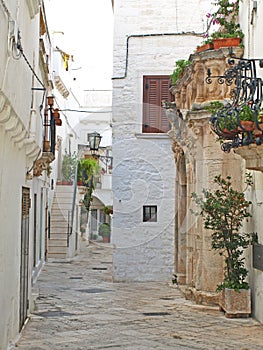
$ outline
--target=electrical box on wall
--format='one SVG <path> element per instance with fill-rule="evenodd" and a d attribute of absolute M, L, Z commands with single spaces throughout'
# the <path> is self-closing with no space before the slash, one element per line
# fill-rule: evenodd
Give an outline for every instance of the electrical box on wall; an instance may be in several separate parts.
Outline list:
<path fill-rule="evenodd" d="M 263 271 L 263 245 L 259 244 L 254 244 L 253 247 L 253 268 Z"/>

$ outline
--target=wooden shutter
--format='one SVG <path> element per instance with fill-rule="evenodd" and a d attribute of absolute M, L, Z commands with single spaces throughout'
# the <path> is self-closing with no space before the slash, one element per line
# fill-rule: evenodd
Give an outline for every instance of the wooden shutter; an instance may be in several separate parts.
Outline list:
<path fill-rule="evenodd" d="M 143 122 L 142 131 L 145 133 L 165 133 L 169 131 L 170 127 L 169 122 L 166 116 L 165 111 L 162 107 L 162 100 L 169 101 L 173 101 L 173 95 L 169 92 L 170 82 L 169 76 L 144 76 L 143 81 L 144 86 L 143 91 Z"/>

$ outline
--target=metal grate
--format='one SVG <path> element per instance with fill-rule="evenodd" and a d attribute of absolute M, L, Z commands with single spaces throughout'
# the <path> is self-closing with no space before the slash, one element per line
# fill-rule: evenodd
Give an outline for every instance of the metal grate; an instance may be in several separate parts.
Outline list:
<path fill-rule="evenodd" d="M 146 316 L 167 316 L 171 315 L 170 313 L 166 312 L 144 312 L 143 315 Z"/>
<path fill-rule="evenodd" d="M 112 290 L 108 290 L 96 288 L 92 288 L 90 289 L 84 289 L 78 290 L 79 292 L 86 293 L 101 293 L 108 292 L 112 292 Z"/>

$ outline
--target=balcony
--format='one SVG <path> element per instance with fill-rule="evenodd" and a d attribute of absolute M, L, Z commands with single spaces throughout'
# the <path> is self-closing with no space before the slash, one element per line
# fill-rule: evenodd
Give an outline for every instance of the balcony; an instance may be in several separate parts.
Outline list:
<path fill-rule="evenodd" d="M 199 117 L 193 113 L 207 109 L 215 101 L 219 101 L 221 105 L 211 113 L 209 122 L 211 130 L 216 134 L 221 144 L 222 151 L 228 153 L 232 150 L 246 160 L 246 167 L 250 169 L 262 171 L 263 167 L 262 157 L 263 151 L 261 146 L 263 142 L 263 108 L 262 104 L 263 98 L 263 81 L 258 75 L 257 71 L 263 67 L 263 59 L 250 59 L 242 58 L 242 49 L 238 48 L 214 50 L 204 52 L 190 56 L 191 65 L 186 68 L 182 77 L 171 90 L 175 97 L 175 103 L 177 110 L 177 115 L 180 110 L 181 118 L 187 122 L 189 127 Z M 178 118 L 174 118 L 171 113 L 173 108 L 167 108 L 167 115 L 173 125 L 173 129 L 178 129 Z"/>

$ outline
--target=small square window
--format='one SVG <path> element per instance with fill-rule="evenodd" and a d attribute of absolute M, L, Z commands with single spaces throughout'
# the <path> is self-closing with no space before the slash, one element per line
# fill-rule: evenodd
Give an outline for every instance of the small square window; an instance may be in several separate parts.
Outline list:
<path fill-rule="evenodd" d="M 143 206 L 143 222 L 157 222 L 157 206 Z"/>

